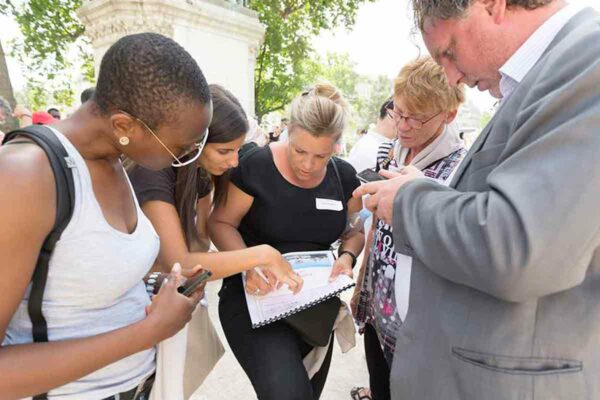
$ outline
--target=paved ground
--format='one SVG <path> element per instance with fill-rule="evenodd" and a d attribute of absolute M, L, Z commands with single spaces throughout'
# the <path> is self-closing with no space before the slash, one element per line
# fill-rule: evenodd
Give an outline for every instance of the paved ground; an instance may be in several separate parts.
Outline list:
<path fill-rule="evenodd" d="M 207 287 L 207 292 L 210 306 L 209 311 L 212 320 L 226 348 L 226 352 L 215 368 L 205 381 L 201 387 L 194 395 L 191 400 L 255 400 L 256 396 L 248 379 L 239 365 L 228 346 L 219 323 L 217 308 L 218 300 L 217 292 L 222 282 L 211 282 Z M 320 400 L 350 400 L 349 392 L 353 386 L 368 386 L 368 379 L 362 337 L 357 335 L 357 346 L 346 354 L 341 354 L 339 347 L 335 345 L 332 363 L 327 382 Z M 343 297 L 347 299 L 353 290 L 347 290 Z"/>

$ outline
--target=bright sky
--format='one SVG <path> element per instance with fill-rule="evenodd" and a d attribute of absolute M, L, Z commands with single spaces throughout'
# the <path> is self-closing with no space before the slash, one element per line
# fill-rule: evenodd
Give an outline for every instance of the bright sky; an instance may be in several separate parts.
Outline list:
<path fill-rule="evenodd" d="M 339 29 L 333 32 L 326 32 L 314 41 L 315 48 L 323 55 L 328 52 L 344 52 L 349 53 L 351 59 L 357 63 L 357 72 L 368 75 L 386 75 L 391 78 L 395 76 L 404 64 L 419 55 L 419 44 L 422 49 L 420 54 L 428 54 L 419 34 L 411 35 L 412 19 L 407 0 L 379 0 L 374 3 L 368 3 L 361 6 L 357 15 L 356 23 L 350 32 L 343 29 Z M 469 89 L 467 93 L 481 111 L 489 110 L 496 100 L 486 93 L 482 93 L 475 89 Z M 571 3 L 578 3 L 600 9 L 600 0 L 572 0 Z"/>
<path fill-rule="evenodd" d="M 340 29 L 320 35 L 314 42 L 317 51 L 323 55 L 328 52 L 346 52 L 357 64 L 357 72 L 368 75 L 386 75 L 391 78 L 395 76 L 400 69 L 405 63 L 419 55 L 419 45 L 423 49 L 421 54 L 426 54 L 426 50 L 423 45 L 419 34 L 411 35 L 412 22 L 407 0 L 379 0 L 373 3 L 364 4 L 359 10 L 355 25 L 351 31 Z M 0 15 L 0 36 L 5 52 L 8 52 L 9 42 L 19 34 L 17 26 L 15 22 L 6 17 Z M 486 93 L 481 93 L 476 90 L 469 90 L 468 95 L 481 110 L 488 110 L 495 101 Z M 7 59 L 13 87 L 17 90 L 21 89 L 25 83 L 21 74 L 19 65 L 14 59 Z M 572 0 L 572 2 L 584 4 L 600 10 L 600 0 Z"/>

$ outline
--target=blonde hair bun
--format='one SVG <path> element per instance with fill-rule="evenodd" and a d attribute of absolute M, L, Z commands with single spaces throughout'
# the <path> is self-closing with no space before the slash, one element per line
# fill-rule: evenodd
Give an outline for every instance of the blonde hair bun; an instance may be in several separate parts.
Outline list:
<path fill-rule="evenodd" d="M 318 83 L 309 90 L 304 92 L 293 100 L 290 113 L 290 132 L 297 126 L 316 136 L 332 135 L 337 139 L 341 136 L 348 120 L 348 105 L 338 89 L 332 85 L 327 83 Z"/>

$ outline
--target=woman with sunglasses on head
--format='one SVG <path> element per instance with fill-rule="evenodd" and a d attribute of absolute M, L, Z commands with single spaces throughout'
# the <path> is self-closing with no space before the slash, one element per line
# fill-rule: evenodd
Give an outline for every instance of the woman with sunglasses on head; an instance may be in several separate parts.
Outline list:
<path fill-rule="evenodd" d="M 209 85 L 213 108 L 212 121 L 202 142 L 190 153 L 173 166 L 159 171 L 154 171 L 139 165 L 129 165 L 127 169 L 141 208 L 154 226 L 161 240 L 161 247 L 153 269 L 167 273 L 175 262 L 180 263 L 185 273 L 198 264 L 212 271 L 212 280 L 230 276 L 260 265 L 269 270 L 283 282 L 289 279 L 298 279 L 292 271 L 288 263 L 277 250 L 267 245 L 229 252 L 208 252 L 210 243 L 207 230 L 208 217 L 213 206 L 218 206 L 226 201 L 230 169 L 238 165 L 238 152 L 243 143 L 249 127 L 246 115 L 240 103 L 229 91 L 218 85 Z"/>
<path fill-rule="evenodd" d="M 0 306 L 0 372 L 0 391 L 3 399 L 19 399 L 48 392 L 48 397 L 68 400 L 132 398 L 138 387 L 143 388 L 141 395 L 147 395 L 155 368 L 155 345 L 179 331 L 188 321 L 202 293 L 196 292 L 190 299 L 176 292 L 181 276 L 175 267 L 168 281 L 151 303 L 142 280 L 158 255 L 159 239 L 151 224 L 140 210 L 121 162 L 123 155 L 148 168 L 161 169 L 171 164 L 173 158 L 163 148 L 158 139 L 177 156 L 184 154 L 200 139 L 210 123 L 212 108 L 207 84 L 197 64 L 185 50 L 172 40 L 158 34 L 144 33 L 124 37 L 109 48 L 102 60 L 95 95 L 70 117 L 44 129 L 60 141 L 68 153 L 75 187 L 75 203 L 72 217 L 56 244 L 50 261 L 42 305 L 49 343 L 32 343 L 32 323 L 27 311 L 32 277 L 42 244 L 55 224 L 57 196 L 54 174 L 44 151 L 29 140 L 16 138 L 0 148 L 0 186 L 11 188 L 2 192 L 3 205 L 0 209 L 0 265 L 2 302 Z M 147 132 L 152 129 L 156 137 Z"/>
<path fill-rule="evenodd" d="M 430 58 L 421 58 L 410 63 L 401 70 L 394 83 L 393 108 L 386 111 L 396 124 L 397 138 L 394 142 L 382 144 L 378 150 L 377 170 L 398 170 L 408 166 L 418 168 L 426 177 L 444 182 L 448 180 L 467 151 L 457 129 L 451 124 L 456 117 L 458 108 L 464 100 L 463 87 L 450 87 L 445 76 L 443 69 Z M 408 287 L 410 280 L 410 262 L 406 262 L 406 257 L 395 252 L 391 227 L 382 220 L 375 220 L 367 240 L 365 253 L 352 303 L 356 318 L 364 335 L 365 352 L 370 378 L 370 390 L 365 388 L 353 388 L 352 399 L 368 399 L 381 400 L 390 399 L 389 372 L 393 357 L 397 332 L 405 318 L 408 305 Z M 401 293 L 395 293 L 400 283 L 404 289 Z"/>
<path fill-rule="evenodd" d="M 351 165 L 333 156 L 336 143 L 342 134 L 347 120 L 346 104 L 338 91 L 330 85 L 316 85 L 313 89 L 294 99 L 292 105 L 288 140 L 274 143 L 247 153 L 232 174 L 226 201 L 215 208 L 209 220 L 209 232 L 214 243 L 221 250 L 236 250 L 267 243 L 282 252 L 329 250 L 331 244 L 340 238 L 346 227 L 347 214 L 361 209 L 361 199 L 351 199 L 351 193 L 359 184 Z M 266 294 L 273 290 L 272 279 L 265 280 L 255 271 L 247 271 L 245 288 L 239 275 L 225 279 L 220 293 L 219 314 L 226 337 L 236 357 L 251 381 L 259 400 L 301 399 L 306 400 L 318 399 L 323 389 L 329 368 L 333 341 L 329 345 L 323 364 L 313 377 L 309 376 L 302 359 L 314 349 L 283 319 L 253 330 L 243 290 L 256 295 Z M 364 237 L 359 231 L 343 238 L 332 272 L 332 279 L 342 273 L 350 276 L 356 259 L 363 247 Z"/>

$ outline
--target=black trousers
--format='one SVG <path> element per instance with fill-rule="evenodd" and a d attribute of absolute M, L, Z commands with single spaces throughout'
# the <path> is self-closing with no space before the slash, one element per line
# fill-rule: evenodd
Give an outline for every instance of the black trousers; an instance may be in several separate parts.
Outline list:
<path fill-rule="evenodd" d="M 302 340 L 290 326 L 281 320 L 256 329 L 252 328 L 243 290 L 241 285 L 228 283 L 226 279 L 219 294 L 219 317 L 227 340 L 235 356 L 249 378 L 253 386 L 259 400 L 318 400 L 324 387 L 332 358 L 333 340 L 331 342 L 324 362 L 321 368 L 314 377 L 310 380 L 303 364 L 303 359 L 313 348 Z"/>
<path fill-rule="evenodd" d="M 374 327 L 367 323 L 364 330 L 364 341 L 365 353 L 369 375 L 369 381 L 372 400 L 390 400 L 390 368 L 384 356 L 377 333 Z"/>

